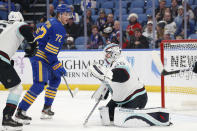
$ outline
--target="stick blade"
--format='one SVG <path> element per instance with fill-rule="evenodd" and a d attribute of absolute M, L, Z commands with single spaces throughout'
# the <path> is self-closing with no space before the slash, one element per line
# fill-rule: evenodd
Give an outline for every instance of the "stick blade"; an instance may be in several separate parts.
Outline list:
<path fill-rule="evenodd" d="M 163 65 L 157 52 L 155 51 L 153 51 L 151 52 L 152 58 L 159 72 L 162 73 L 164 69 Z"/>
<path fill-rule="evenodd" d="M 180 70 L 177 70 L 168 72 L 165 70 L 164 70 L 160 73 L 164 76 L 173 74 L 180 73 Z"/>

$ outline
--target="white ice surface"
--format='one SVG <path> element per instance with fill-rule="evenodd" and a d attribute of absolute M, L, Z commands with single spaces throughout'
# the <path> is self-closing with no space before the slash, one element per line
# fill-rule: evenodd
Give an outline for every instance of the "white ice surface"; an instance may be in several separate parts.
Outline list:
<path fill-rule="evenodd" d="M 70 95 L 68 91 L 58 91 L 57 95 L 53 105 L 52 110 L 55 111 L 55 117 L 51 120 L 40 120 L 41 111 L 43 107 L 44 99 L 44 92 L 38 97 L 34 103 L 30 108 L 27 113 L 33 119 L 31 125 L 23 126 L 23 131 L 190 131 L 197 131 L 197 110 L 186 112 L 188 113 L 172 112 L 171 119 L 173 125 L 168 127 L 157 127 L 135 128 L 123 128 L 111 126 L 102 126 L 100 120 L 98 109 L 97 108 L 90 118 L 87 124 L 87 127 L 83 127 L 83 123 L 89 113 L 93 107 L 96 101 L 90 99 L 93 92 L 89 91 L 79 91 L 74 100 Z M 146 107 L 160 107 L 160 93 L 148 93 L 149 100 Z M 5 105 L 6 100 L 8 92 L 6 91 L 0 91 L 0 123 L 2 120 L 2 111 Z M 107 101 L 102 101 L 99 105 L 100 106 L 106 105 Z M 172 99 L 180 99 L 173 96 Z M 24 94 L 26 92 L 23 92 L 23 96 Z M 1 129 L 1 123 L 0 126 Z"/>

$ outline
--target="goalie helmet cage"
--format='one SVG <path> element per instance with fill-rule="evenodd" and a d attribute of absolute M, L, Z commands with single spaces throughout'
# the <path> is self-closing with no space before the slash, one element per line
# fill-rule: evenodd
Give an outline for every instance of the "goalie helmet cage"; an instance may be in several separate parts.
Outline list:
<path fill-rule="evenodd" d="M 163 40 L 160 44 L 160 55 L 162 63 L 163 64 L 165 69 L 169 71 L 190 68 L 188 67 L 192 67 L 193 63 L 197 60 L 197 39 L 193 40 Z M 184 78 L 179 77 L 181 73 L 167 76 L 162 76 L 161 74 L 161 107 L 165 108 L 169 108 L 167 107 L 166 106 L 166 96 L 167 92 L 171 92 L 179 94 L 184 94 L 189 95 L 187 94 L 194 95 L 194 93 L 197 100 L 197 82 L 193 82 L 197 80 L 197 74 L 195 74 L 191 71 L 189 71 L 191 76 L 190 77 L 192 78 Z M 191 103 L 189 104 L 194 104 L 194 102 L 185 102 L 186 104 Z M 188 74 L 188 72 L 182 72 L 183 77 L 184 75 L 185 74 L 183 73 Z M 167 85 L 167 83 L 169 80 L 171 84 Z M 195 101 L 195 102 L 197 106 L 197 101 Z M 184 87 L 179 87 L 179 86 L 183 86 Z M 189 98 L 192 99 L 194 98 Z"/>

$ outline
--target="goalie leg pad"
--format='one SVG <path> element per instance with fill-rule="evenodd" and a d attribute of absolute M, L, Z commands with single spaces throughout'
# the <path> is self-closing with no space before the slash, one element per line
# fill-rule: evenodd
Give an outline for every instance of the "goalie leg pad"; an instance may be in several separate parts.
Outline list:
<path fill-rule="evenodd" d="M 107 107 L 103 106 L 99 108 L 101 121 L 103 125 L 108 126 L 110 125 L 109 110 L 109 108 Z"/>
<path fill-rule="evenodd" d="M 114 125 L 122 127 L 140 127 L 157 126 L 167 126 L 171 125 L 169 113 L 165 110 L 161 108 L 149 108 L 141 110 L 139 109 L 129 109 L 117 107 L 115 110 L 114 123 Z"/>

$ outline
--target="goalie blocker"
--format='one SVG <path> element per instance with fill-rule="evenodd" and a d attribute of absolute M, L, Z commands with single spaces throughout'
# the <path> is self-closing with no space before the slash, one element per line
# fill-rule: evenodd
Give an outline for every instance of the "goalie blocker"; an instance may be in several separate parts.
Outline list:
<path fill-rule="evenodd" d="M 116 107 L 115 110 L 114 118 L 114 122 L 113 124 L 120 127 L 139 127 L 158 126 L 168 126 L 172 124 L 170 121 L 170 117 L 169 113 L 166 109 L 162 108 L 156 108 L 138 109 L 131 109 L 119 107 Z M 108 107 L 101 107 L 99 108 L 101 119 L 102 124 L 106 126 L 111 125 L 111 123 L 109 117 L 109 112 Z"/>

